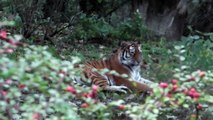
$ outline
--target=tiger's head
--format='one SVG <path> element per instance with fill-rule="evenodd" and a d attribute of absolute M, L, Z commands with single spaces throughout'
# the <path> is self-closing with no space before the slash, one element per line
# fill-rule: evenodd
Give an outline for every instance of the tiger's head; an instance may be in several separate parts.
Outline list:
<path fill-rule="evenodd" d="M 137 67 L 141 65 L 142 61 L 141 45 L 139 42 L 121 42 L 119 46 L 120 46 L 119 49 L 120 53 L 119 55 L 119 59 L 121 63 L 122 64 L 128 67 L 129 68 Z"/>

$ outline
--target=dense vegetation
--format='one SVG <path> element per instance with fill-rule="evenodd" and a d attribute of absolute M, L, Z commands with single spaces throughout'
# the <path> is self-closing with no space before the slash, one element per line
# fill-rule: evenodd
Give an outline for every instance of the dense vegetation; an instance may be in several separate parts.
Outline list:
<path fill-rule="evenodd" d="M 181 40 L 175 41 L 163 38 L 147 27 L 144 20 L 139 11 L 131 11 L 129 15 L 121 15 L 130 9 L 131 2 L 123 0 L 113 2 L 108 0 L 95 0 L 91 1 L 79 0 L 57 0 L 53 2 L 50 0 L 29 0 L 25 1 L 21 0 L 4 0 L 0 2 L 0 95 L 0 119 L 4 120 L 23 119 L 48 120 L 101 119 L 143 119 L 152 120 L 156 119 L 161 120 L 169 119 L 174 120 L 178 119 L 185 120 L 212 120 L 213 118 L 213 51 L 213 32 L 211 28 L 211 12 L 206 12 L 207 17 L 203 17 L 203 21 L 198 25 L 197 18 L 206 11 L 211 11 L 213 7 L 207 3 L 212 1 L 204 0 L 194 0 L 188 3 L 193 7 L 187 9 L 194 15 L 189 15 L 187 19 L 187 23 Z M 153 89 L 153 93 L 149 95 L 142 93 L 130 93 L 126 94 L 105 92 L 99 91 L 98 86 L 84 87 L 73 84 L 72 80 L 73 76 L 80 76 L 81 69 L 74 68 L 74 64 L 81 62 L 109 57 L 112 52 L 121 40 L 141 40 L 143 57 L 142 76 L 156 83 L 151 86 Z M 196 30 L 200 24 L 201 31 Z M 209 24 L 208 28 L 205 24 Z M 104 70 L 101 73 L 108 71 Z"/>

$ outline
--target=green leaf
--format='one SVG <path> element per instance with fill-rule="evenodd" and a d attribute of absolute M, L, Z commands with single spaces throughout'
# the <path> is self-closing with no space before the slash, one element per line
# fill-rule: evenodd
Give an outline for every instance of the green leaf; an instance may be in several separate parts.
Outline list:
<path fill-rule="evenodd" d="M 189 108 L 189 105 L 187 104 L 183 104 L 184 109 L 185 108 Z"/>
<path fill-rule="evenodd" d="M 158 114 L 159 112 L 159 110 L 157 109 L 153 109 L 153 113 Z"/>

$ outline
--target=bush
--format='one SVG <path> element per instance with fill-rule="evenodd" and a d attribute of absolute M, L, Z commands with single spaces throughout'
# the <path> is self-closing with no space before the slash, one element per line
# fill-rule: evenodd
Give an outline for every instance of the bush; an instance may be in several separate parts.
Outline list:
<path fill-rule="evenodd" d="M 98 19 L 97 16 L 93 15 L 93 16 L 88 17 L 84 14 L 82 14 L 78 23 L 75 27 L 75 29 L 73 31 L 73 35 L 70 37 L 78 39 L 83 39 L 87 40 L 85 39 L 96 38 L 105 38 L 110 35 L 113 30 L 113 27 L 102 18 Z"/>
<path fill-rule="evenodd" d="M 87 16 L 84 14 L 82 14 L 78 23 L 73 31 L 73 33 L 71 36 L 72 38 L 81 39 L 88 40 L 86 39 L 97 38 L 103 38 L 99 40 L 110 38 L 124 40 L 140 39 L 144 40 L 149 36 L 150 32 L 145 26 L 142 18 L 140 14 L 138 13 L 137 12 L 134 16 L 134 18 L 130 18 L 125 21 L 122 22 L 115 25 L 112 25 L 103 18 L 99 18 L 96 16 L 95 15 L 91 16 Z"/>
<path fill-rule="evenodd" d="M 134 18 L 130 18 L 125 21 L 122 22 L 116 26 L 115 27 L 115 31 L 114 31 L 111 33 L 113 37 L 118 38 L 116 39 L 126 40 L 130 40 L 139 39 L 144 41 L 148 38 L 151 33 L 145 25 L 144 20 L 140 14 L 139 12 L 136 12 L 133 17 Z"/>

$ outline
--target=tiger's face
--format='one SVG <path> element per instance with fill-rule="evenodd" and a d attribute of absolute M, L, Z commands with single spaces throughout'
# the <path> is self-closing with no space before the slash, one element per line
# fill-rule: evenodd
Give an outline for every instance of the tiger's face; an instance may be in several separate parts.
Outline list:
<path fill-rule="evenodd" d="M 142 60 L 141 45 L 139 42 L 122 42 L 120 45 L 121 52 L 120 55 L 120 61 L 121 63 L 129 68 L 137 67 L 141 65 Z"/>

